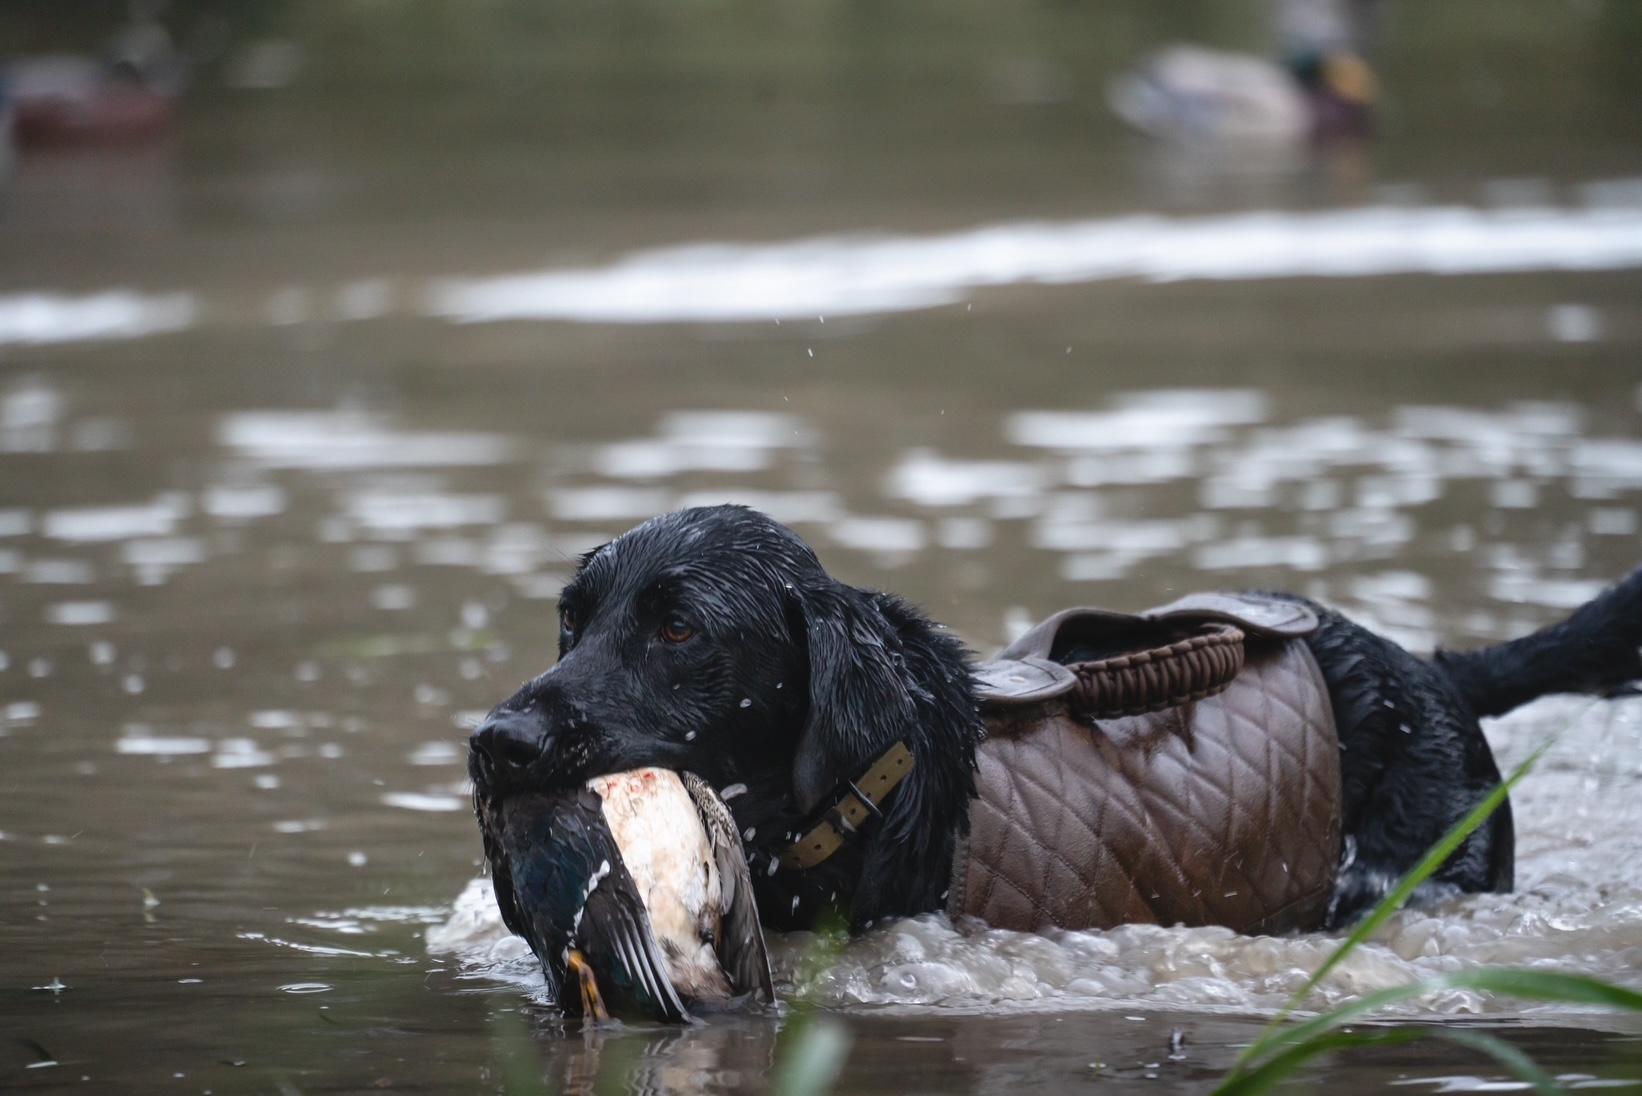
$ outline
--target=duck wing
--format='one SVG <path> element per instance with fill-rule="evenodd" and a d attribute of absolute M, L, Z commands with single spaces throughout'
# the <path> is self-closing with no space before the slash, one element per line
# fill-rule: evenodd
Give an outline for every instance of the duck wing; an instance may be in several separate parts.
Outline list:
<path fill-rule="evenodd" d="M 693 773 L 681 770 L 678 774 L 697 807 L 714 854 L 723 898 L 722 925 L 715 949 L 737 995 L 756 992 L 773 1004 L 775 995 L 767 950 L 753 893 L 752 882 L 739 833 L 729 809 L 709 785 Z"/>
<path fill-rule="evenodd" d="M 513 885 L 506 846 L 505 824 L 500 814 L 488 800 L 475 797 L 475 809 L 481 832 L 484 855 L 491 875 L 494 899 L 497 903 L 504 924 L 513 935 L 525 936 L 525 923 L 515 903 Z"/>
<path fill-rule="evenodd" d="M 551 990 L 562 1003 L 577 999 L 578 984 L 566 977 L 567 954 L 574 947 L 585 952 L 594 970 L 610 984 L 602 987 L 618 1004 L 624 998 L 660 1018 L 683 1023 L 691 1018 L 673 986 L 642 900 L 602 812 L 599 794 L 585 787 L 555 795 L 523 795 L 510 797 L 503 806 L 499 863 L 505 863 L 513 902 L 523 935 L 541 962 Z"/>
<path fill-rule="evenodd" d="M 616 991 L 639 1004 L 654 1016 L 670 1022 L 687 1023 L 693 1019 L 673 985 L 666 958 L 661 954 L 646 910 L 631 877 L 619 862 L 613 863 L 608 876 L 598 882 L 588 896 L 579 936 L 597 971 L 609 971 Z"/>

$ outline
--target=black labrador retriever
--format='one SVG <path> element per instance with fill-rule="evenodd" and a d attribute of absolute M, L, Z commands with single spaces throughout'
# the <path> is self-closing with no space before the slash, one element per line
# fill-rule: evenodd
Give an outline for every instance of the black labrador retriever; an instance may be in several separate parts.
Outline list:
<path fill-rule="evenodd" d="M 747 507 L 723 506 L 663 514 L 587 554 L 560 598 L 560 662 L 496 707 L 471 737 L 470 768 L 482 829 L 493 805 L 514 789 L 570 786 L 596 775 L 650 765 L 694 771 L 722 792 L 743 832 L 764 922 L 781 929 L 812 926 L 824 911 L 841 911 L 854 927 L 943 908 L 956 837 L 965 825 L 981 724 L 966 647 L 915 607 L 893 595 L 849 586 L 829 577 L 812 549 L 788 528 Z M 1612 695 L 1642 677 L 1642 569 L 1561 622 L 1518 640 L 1476 651 L 1418 658 L 1333 611 L 1316 607 L 1323 624 L 1307 641 L 1328 683 L 1342 745 L 1343 827 L 1349 852 L 1339 871 L 1333 919 L 1345 923 L 1383 895 L 1425 850 L 1501 780 L 1478 721 L 1554 691 Z M 818 806 L 899 739 L 909 743 L 919 762 L 865 836 L 810 871 L 784 871 L 780 858 Z M 1504 891 L 1513 886 L 1513 830 L 1508 808 L 1471 836 L 1428 885 L 1447 891 Z M 518 922 L 493 834 L 484 837 L 505 921 Z"/>

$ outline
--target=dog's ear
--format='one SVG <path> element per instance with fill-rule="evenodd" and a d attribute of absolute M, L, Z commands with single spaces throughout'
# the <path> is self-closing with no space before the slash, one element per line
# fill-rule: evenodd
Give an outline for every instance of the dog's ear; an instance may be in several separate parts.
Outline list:
<path fill-rule="evenodd" d="M 916 712 L 897 633 L 875 603 L 871 593 L 834 582 L 796 593 L 809 658 L 808 715 L 798 742 L 791 771 L 796 802 L 805 813 L 812 811 L 835 785 L 859 775 L 859 769 L 899 739 L 907 736 Z"/>

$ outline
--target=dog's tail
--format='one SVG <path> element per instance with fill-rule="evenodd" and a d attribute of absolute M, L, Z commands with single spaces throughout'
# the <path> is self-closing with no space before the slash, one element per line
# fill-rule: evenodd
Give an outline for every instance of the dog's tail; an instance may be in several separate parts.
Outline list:
<path fill-rule="evenodd" d="M 1437 651 L 1435 661 L 1452 679 L 1479 716 L 1501 715 L 1546 693 L 1577 693 L 1607 696 L 1633 690 L 1642 677 L 1642 571 L 1641 567 L 1573 613 L 1568 619 L 1512 641 L 1470 652 Z"/>

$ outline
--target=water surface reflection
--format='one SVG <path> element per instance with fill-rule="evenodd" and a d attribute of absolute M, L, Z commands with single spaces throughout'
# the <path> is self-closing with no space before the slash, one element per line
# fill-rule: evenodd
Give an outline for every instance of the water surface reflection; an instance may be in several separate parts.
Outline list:
<path fill-rule="evenodd" d="M 1417 646 L 1489 642 L 1547 622 L 1637 562 L 1642 479 L 1642 323 L 1633 76 L 1619 5 L 1554 15 L 1511 2 L 1486 37 L 1434 5 L 1399 70 L 1403 113 L 1351 183 L 1292 165 L 1159 177 L 1156 155 L 1076 105 L 1163 20 L 1071 4 L 1019 10 L 1009 27 L 957 3 L 939 34 L 888 11 L 799 5 L 728 50 L 715 12 L 646 16 L 587 39 L 487 8 L 464 35 L 416 4 L 358 36 L 368 5 L 299 5 L 280 33 L 309 34 L 314 80 L 347 94 L 201 97 L 178 140 L 134 160 L 102 155 L 19 162 L 0 223 L 0 741 L 0 1050 L 0 1085 L 283 1090 L 585 1086 L 620 1073 L 660 1089 L 755 1090 L 796 1015 L 661 1030 L 567 1031 L 540 1003 L 535 973 L 484 903 L 464 777 L 464 738 L 480 714 L 551 660 L 553 599 L 580 553 L 659 509 L 736 500 L 792 523 L 843 579 L 906 593 L 986 653 L 1051 610 L 1078 602 L 1137 609 L 1203 586 L 1278 586 L 1316 595 Z M 853 943 L 815 992 L 852 1043 L 847 1091 L 1069 1089 L 1099 1078 L 1192 1092 L 1223 1068 L 1328 942 L 1151 928 L 1058 937 L 1010 937 L 915 920 Z M 1553 732 L 1560 742 L 1519 796 L 1520 891 L 1409 913 L 1324 987 L 1328 999 L 1471 962 L 1524 962 L 1632 979 L 1642 964 L 1642 711 L 1559 698 L 1488 728 L 1507 762 Z M 1421 1016 L 1489 1023 L 1567 1075 L 1634 1075 L 1635 1032 L 1623 1023 L 1457 995 L 1418 1005 Z M 1316 1068 L 1309 1079 L 1458 1091 L 1482 1083 L 1444 1051 L 1413 1049 Z M 1055 72 L 1053 101 L 1000 100 L 991 73 Z M 804 939 L 779 945 L 789 983 Z"/>

